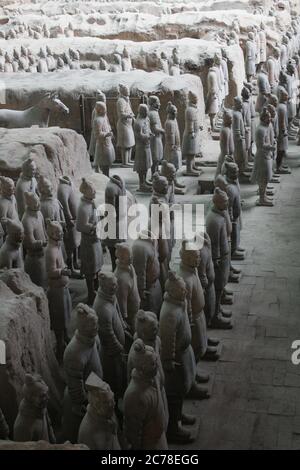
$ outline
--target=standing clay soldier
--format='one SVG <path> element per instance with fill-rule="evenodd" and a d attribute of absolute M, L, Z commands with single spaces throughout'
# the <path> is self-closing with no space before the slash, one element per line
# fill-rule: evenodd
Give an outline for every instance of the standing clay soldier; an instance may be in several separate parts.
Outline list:
<path fill-rule="evenodd" d="M 227 283 L 228 283 L 230 268 L 230 249 L 228 239 L 226 213 L 228 206 L 228 197 L 226 193 L 216 186 L 213 197 L 213 204 L 206 218 L 206 230 L 211 242 L 212 258 L 214 266 L 215 277 L 216 308 L 214 317 L 211 323 L 212 328 L 221 329 L 229 329 L 233 327 L 230 321 L 222 316 L 220 305 L 222 294 Z"/>
<path fill-rule="evenodd" d="M 218 79 L 215 67 L 214 66 L 214 59 L 206 59 L 206 64 L 209 69 L 207 77 L 207 92 L 206 109 L 205 113 L 209 115 L 210 121 L 211 130 L 213 131 L 215 126 L 215 117 L 219 110 L 219 98 Z"/>
<path fill-rule="evenodd" d="M 219 358 L 216 347 L 208 345 L 207 330 L 206 322 L 204 312 L 205 301 L 202 287 L 199 278 L 197 270 L 200 262 L 200 253 L 196 248 L 188 247 L 188 242 L 184 240 L 182 246 L 180 253 L 181 261 L 178 272 L 178 275 L 183 278 L 186 284 L 187 292 L 187 309 L 191 324 L 192 330 L 192 344 L 196 362 L 198 362 L 201 358 L 209 360 L 216 360 Z M 206 389 L 203 389 L 202 397 L 200 393 L 198 398 L 207 398 L 208 394 Z M 199 392 L 198 390 L 195 390 L 195 395 Z"/>
<path fill-rule="evenodd" d="M 159 116 L 160 102 L 159 97 L 152 95 L 149 98 L 149 114 L 151 135 L 150 140 L 152 163 L 151 171 L 152 175 L 157 171 L 160 163 L 163 158 L 163 145 L 162 138 L 166 131 L 162 127 L 161 121 Z"/>
<path fill-rule="evenodd" d="M 122 72 L 122 59 L 120 55 L 121 54 L 114 54 L 113 59 L 113 63 L 110 67 L 110 72 L 117 73 Z"/>
<path fill-rule="evenodd" d="M 27 71 L 29 66 L 29 49 L 28 49 L 22 45 L 21 46 L 21 54 L 20 61 L 22 65 L 23 70 Z"/>
<path fill-rule="evenodd" d="M 260 61 L 261 63 L 265 63 L 267 59 L 267 43 L 266 38 L 265 27 L 264 23 L 261 23 L 260 28 L 260 30 L 258 34 L 259 35 L 260 47 Z"/>
<path fill-rule="evenodd" d="M 255 37 L 253 32 L 249 32 L 248 35 L 248 39 L 246 42 L 246 55 L 245 60 L 246 70 L 247 82 L 251 82 L 256 73 L 256 50 Z"/>
<path fill-rule="evenodd" d="M 102 348 L 101 357 L 103 369 L 103 378 L 110 386 L 116 398 L 116 402 L 123 396 L 126 379 L 125 362 L 124 356 L 125 354 L 125 324 L 122 318 L 118 304 L 116 294 L 118 287 L 118 283 L 117 279 L 113 273 L 105 272 L 100 272 L 99 277 L 99 288 L 94 302 L 93 307 L 98 317 L 98 332 Z"/>
<path fill-rule="evenodd" d="M 244 83 L 244 86 L 248 89 L 250 94 L 250 98 L 249 103 L 250 103 L 251 121 L 251 149 L 248 156 L 248 161 L 253 161 L 253 144 L 255 140 L 256 124 L 256 115 L 255 106 L 253 98 L 253 87 L 251 83 Z"/>
<path fill-rule="evenodd" d="M 283 36 L 282 39 L 282 43 L 280 47 L 280 59 L 281 69 L 285 69 L 287 65 L 288 61 L 288 40 L 287 36 Z"/>
<path fill-rule="evenodd" d="M 166 429 L 166 421 L 164 411 L 164 404 L 157 375 L 158 365 L 158 360 L 157 355 L 153 348 L 144 344 L 141 339 L 137 339 L 134 344 L 134 350 L 135 352 L 133 364 L 134 368 L 132 373 L 130 382 L 124 396 L 124 433 L 127 440 L 133 450 L 151 449 L 158 450 L 167 450 L 168 446 L 165 433 Z"/>
<path fill-rule="evenodd" d="M 25 262 L 25 270 L 30 277 L 32 282 L 37 285 L 45 288 L 46 284 L 45 250 L 47 243 L 46 233 L 43 216 L 40 210 L 40 202 L 39 198 L 35 193 L 25 192 L 26 209 L 22 219 L 22 223 L 24 227 L 24 248 L 26 249 Z"/>
<path fill-rule="evenodd" d="M 40 196 L 41 209 L 40 209 L 43 215 L 45 223 L 47 219 L 52 221 L 56 221 L 60 223 L 64 228 L 65 224 L 64 214 L 62 207 L 58 199 L 54 196 L 54 192 L 52 183 L 47 177 L 41 176 L 38 182 L 38 188 Z"/>
<path fill-rule="evenodd" d="M 3 228 L 5 234 L 5 223 L 6 219 L 15 220 L 20 220 L 18 215 L 16 199 L 14 195 L 15 191 L 14 181 L 10 178 L 1 176 L 0 179 L 0 224 Z"/>
<path fill-rule="evenodd" d="M 181 72 L 180 69 L 180 61 L 177 55 L 175 55 L 174 57 L 173 55 L 173 60 L 172 64 L 169 69 L 169 72 L 171 76 L 179 76 Z"/>
<path fill-rule="evenodd" d="M 138 288 L 141 301 L 141 309 L 152 311 L 158 315 L 159 315 L 162 301 L 162 292 L 160 282 L 160 266 L 158 252 L 158 242 L 150 231 L 146 231 L 141 233 L 139 237 L 134 242 L 132 247 L 133 259 L 133 264 L 137 276 Z"/>
<path fill-rule="evenodd" d="M 245 134 L 245 128 L 244 121 L 242 113 L 243 107 L 243 103 L 241 97 L 235 97 L 234 102 L 233 117 L 232 126 L 234 145 L 234 157 L 235 161 L 238 165 L 240 174 L 244 174 L 243 173 L 245 169 L 246 160 L 247 156 L 246 157 Z"/>
<path fill-rule="evenodd" d="M 256 204 L 260 206 L 274 206 L 273 202 L 266 197 L 266 190 L 267 186 L 272 177 L 272 152 L 276 149 L 272 144 L 270 137 L 270 132 L 269 128 L 271 124 L 271 116 L 268 110 L 264 108 L 260 116 L 260 123 L 257 128 L 256 133 L 256 143 L 257 151 L 255 156 L 253 174 L 252 172 L 251 181 L 258 184 L 259 190 L 259 199 Z"/>
<path fill-rule="evenodd" d="M 205 231 L 204 235 L 202 248 L 200 250 L 200 262 L 198 268 L 198 274 L 204 294 L 205 302 L 204 310 L 206 321 L 207 326 L 210 326 L 213 319 L 215 315 L 215 307 L 216 299 L 214 282 L 215 280 L 214 265 L 213 265 L 211 249 L 211 242 L 209 236 Z"/>
<path fill-rule="evenodd" d="M 152 160 L 150 142 L 151 132 L 150 125 L 150 121 L 148 115 L 148 107 L 144 104 L 140 104 L 137 118 L 134 124 L 134 132 L 136 145 L 135 152 L 134 171 L 138 172 L 139 180 L 139 192 L 151 192 L 151 188 L 147 182 L 146 178 L 148 169 L 152 167 Z"/>
<path fill-rule="evenodd" d="M 100 344 L 98 336 L 98 319 L 94 310 L 79 302 L 75 309 L 76 317 L 76 330 L 73 337 L 66 347 L 64 354 L 63 362 L 66 381 L 66 387 L 64 395 L 62 429 L 63 438 L 76 444 L 80 424 L 86 411 L 87 401 L 87 393 L 85 387 L 85 382 L 92 371 L 102 379 L 103 373 L 100 357 Z"/>
<path fill-rule="evenodd" d="M 22 171 L 16 184 L 16 197 L 19 216 L 20 220 L 21 220 L 25 211 L 25 192 L 32 192 L 38 194 L 37 185 L 37 181 L 35 177 L 37 170 L 36 164 L 34 160 L 30 157 L 22 164 Z"/>
<path fill-rule="evenodd" d="M 17 268 L 24 269 L 23 256 L 22 248 L 22 244 L 24 237 L 24 231 L 23 226 L 18 219 L 10 220 L 12 219 L 7 219 L 5 226 L 6 231 L 7 235 L 4 243 L 0 249 L 0 269 L 5 269 L 3 268 L 12 269 Z"/>
<path fill-rule="evenodd" d="M 14 70 L 13 69 L 12 61 L 13 61 L 12 57 L 6 52 L 5 55 L 5 59 L 4 72 L 7 73 L 13 73 Z"/>
<path fill-rule="evenodd" d="M 37 68 L 39 73 L 46 73 L 50 70 L 48 70 L 47 59 L 47 55 L 44 49 L 42 48 L 40 48 L 38 64 Z"/>
<path fill-rule="evenodd" d="M 251 96 L 248 88 L 244 86 L 241 92 L 242 100 L 243 104 L 242 113 L 244 121 L 245 135 L 245 142 L 246 156 L 245 169 L 247 169 L 249 157 L 251 158 L 252 151 L 251 128 L 252 123 L 251 121 L 252 117 L 251 110 L 251 102 L 250 104 Z"/>
<path fill-rule="evenodd" d="M 232 114 L 231 110 L 225 109 L 223 113 L 223 126 L 220 133 L 220 154 L 218 158 L 217 169 L 216 168 L 215 178 L 221 173 L 223 164 L 226 156 L 234 154 L 234 144 L 232 128 Z"/>
<path fill-rule="evenodd" d="M 277 87 L 278 83 L 279 77 L 277 74 L 277 66 L 275 58 L 273 56 L 269 56 L 267 60 L 266 67 L 267 67 L 268 77 L 271 92 L 274 93 Z"/>
<path fill-rule="evenodd" d="M 77 205 L 77 199 L 75 195 L 74 187 L 71 180 L 68 176 L 60 176 L 57 192 L 57 197 L 62 207 L 65 221 L 64 241 L 64 245 L 66 253 L 66 258 L 67 266 L 71 271 L 73 275 L 78 267 L 78 249 L 80 242 L 80 236 L 76 229 Z"/>
<path fill-rule="evenodd" d="M 231 221 L 232 226 L 231 239 L 231 260 L 244 260 L 244 254 L 239 251 L 240 243 L 241 219 L 241 209 L 240 190 L 238 178 L 238 166 L 234 163 L 225 163 L 225 172 L 227 184 L 226 188 L 228 197 L 228 209 Z"/>
<path fill-rule="evenodd" d="M 114 411 L 115 404 L 114 395 L 108 384 L 103 381 L 102 379 L 92 372 L 89 376 L 85 383 L 85 387 L 88 392 L 88 404 L 86 413 L 80 425 L 78 436 L 78 443 L 86 445 L 90 450 L 121 450 L 117 434 L 118 426 Z"/>
<path fill-rule="evenodd" d="M 160 57 L 160 67 L 162 71 L 168 75 L 169 75 L 169 66 L 168 59 L 165 53 L 163 52 L 161 52 Z"/>
<path fill-rule="evenodd" d="M 164 156 L 167 161 L 175 166 L 176 170 L 181 168 L 182 155 L 181 157 L 181 146 L 179 129 L 177 119 L 177 110 L 176 106 L 169 102 L 167 106 L 167 118 L 164 125 L 165 133 L 165 139 Z"/>
<path fill-rule="evenodd" d="M 229 92 L 229 77 L 227 57 L 227 53 L 225 49 L 223 47 L 221 50 L 222 55 L 221 62 L 222 71 L 223 71 L 224 80 L 225 94 L 225 98 L 228 96 Z"/>
<path fill-rule="evenodd" d="M 48 244 L 45 251 L 46 268 L 48 279 L 48 288 L 47 293 L 51 325 L 51 329 L 54 331 L 56 339 L 56 357 L 61 365 L 65 346 L 68 341 L 68 329 L 70 321 L 72 307 L 72 303 L 68 285 L 71 272 L 65 265 L 62 252 L 63 229 L 59 222 L 47 219 L 47 226 Z"/>
<path fill-rule="evenodd" d="M 195 358 L 191 344 L 192 338 L 191 328 L 187 311 L 186 295 L 187 291 L 185 281 L 173 272 L 170 272 L 165 287 L 164 299 L 160 313 L 159 334 L 161 341 L 161 359 L 165 377 L 165 388 L 168 400 L 169 414 L 169 421 L 167 435 L 169 442 L 173 442 L 181 444 L 192 442 L 192 436 L 188 429 L 182 427 L 191 421 L 183 413 L 182 407 L 184 399 L 190 391 L 195 381 L 196 373 L 196 365 Z"/>
<path fill-rule="evenodd" d="M 198 101 L 198 98 L 196 94 L 190 91 L 188 97 L 188 104 L 185 113 L 185 128 L 183 136 L 182 151 L 183 157 L 187 158 L 186 159 L 186 171 L 183 175 L 190 176 L 199 176 L 199 172 L 195 170 L 195 156 L 200 154 L 200 131 L 202 128 L 199 121 L 199 110 L 197 105 Z"/>
<path fill-rule="evenodd" d="M 35 58 L 33 56 L 29 56 L 29 68 L 28 72 L 32 73 L 36 73 L 38 72 L 37 68 L 37 64 Z"/>
<path fill-rule="evenodd" d="M 79 189 L 82 194 L 77 214 L 76 227 L 81 234 L 80 254 L 81 256 L 81 273 L 85 276 L 88 292 L 88 304 L 92 306 L 95 296 L 95 292 L 97 288 L 97 276 L 102 266 L 103 262 L 102 249 L 100 241 L 97 234 L 97 221 L 95 202 L 96 191 L 92 183 L 83 178 Z"/>
<path fill-rule="evenodd" d="M 128 72 L 132 70 L 133 67 L 132 66 L 131 59 L 128 51 L 126 47 L 127 46 L 124 46 L 123 51 L 121 65 L 122 63 L 122 69 L 124 72 Z"/>
<path fill-rule="evenodd" d="M 286 157 L 287 152 L 288 148 L 288 117 L 287 104 L 289 96 L 286 90 L 282 87 L 280 87 L 279 92 L 279 104 L 277 109 L 278 123 L 278 130 L 277 151 L 276 166 L 278 174 L 283 174 L 290 173 L 290 170 L 283 167 L 283 161 Z"/>
<path fill-rule="evenodd" d="M 260 72 L 258 75 L 257 81 L 258 91 L 258 95 L 256 103 L 256 111 L 260 113 L 265 105 L 267 104 L 268 98 L 271 92 L 270 84 L 268 78 L 268 74 L 266 69 L 263 64 L 261 68 Z"/>
<path fill-rule="evenodd" d="M 89 149 L 89 154 L 91 158 L 94 158 L 95 152 L 96 142 L 95 129 L 94 124 L 95 120 L 97 117 L 96 107 L 97 103 L 101 101 L 105 103 L 106 103 L 106 98 L 105 94 L 100 91 L 102 90 L 97 90 L 96 95 L 96 104 L 92 112 L 91 121 L 91 133 Z"/>
<path fill-rule="evenodd" d="M 19 66 L 20 54 L 14 47 L 13 54 L 13 63 L 12 61 L 13 72 L 18 72 L 19 70 Z"/>
<path fill-rule="evenodd" d="M 56 61 L 51 50 L 49 46 L 46 46 L 46 48 L 47 58 L 46 58 L 48 69 L 51 73 L 52 72 L 56 69 Z"/>
<path fill-rule="evenodd" d="M 126 195 L 126 189 L 124 180 L 118 175 L 113 175 L 108 182 L 105 189 L 105 204 L 111 206 L 111 208 L 114 208 L 114 214 L 110 215 L 109 211 L 108 214 L 109 222 L 112 223 L 114 222 L 115 233 L 112 235 L 107 237 L 104 242 L 108 249 L 110 253 L 112 265 L 112 271 L 114 271 L 116 267 L 116 257 L 115 252 L 116 248 L 116 244 L 125 241 L 124 237 L 126 238 L 127 233 L 121 233 L 122 228 L 125 223 L 126 212 L 127 208 Z"/>
<path fill-rule="evenodd" d="M 100 57 L 99 62 L 99 69 L 102 70 L 108 70 L 109 66 L 107 62 L 104 58 Z"/>
<path fill-rule="evenodd" d="M 54 444 L 56 441 L 47 409 L 47 405 L 49 400 L 48 387 L 39 375 L 35 375 L 25 374 L 25 382 L 22 391 L 23 398 L 19 406 L 19 411 L 14 426 L 13 435 L 14 441 L 18 442 L 39 441 L 45 441 Z"/>
<path fill-rule="evenodd" d="M 112 141 L 113 134 L 107 117 L 107 113 L 106 104 L 100 101 L 96 103 L 95 109 L 96 111 L 96 116 L 94 120 L 94 129 L 96 144 L 95 148 L 94 165 L 97 173 L 100 169 L 104 175 L 109 176 L 109 170 L 115 160 L 115 152 L 114 147 Z"/>
<path fill-rule="evenodd" d="M 117 146 L 121 148 L 122 164 L 125 166 L 130 166 L 129 164 L 130 162 L 132 149 L 135 144 L 135 140 L 134 136 L 133 127 L 134 115 L 131 106 L 129 96 L 129 88 L 125 85 L 119 85 L 119 91 L 120 95 L 117 101 L 117 113 L 118 117 L 117 128 Z"/>
<path fill-rule="evenodd" d="M 173 245 L 172 243 L 171 228 L 171 222 L 168 197 L 169 185 L 167 178 L 156 173 L 153 176 L 153 192 L 149 204 L 149 212 L 151 219 L 151 227 L 156 236 L 158 243 L 158 251 L 160 266 L 160 280 L 162 291 L 163 291 L 169 267 Z"/>
<path fill-rule="evenodd" d="M 130 327 L 133 334 L 135 327 L 135 320 L 140 304 L 140 297 L 138 289 L 137 278 L 134 267 L 132 263 L 132 250 L 129 244 L 125 243 L 116 244 L 116 254 L 117 262 L 114 274 L 118 281 L 117 298 L 122 316 L 125 321 Z"/>

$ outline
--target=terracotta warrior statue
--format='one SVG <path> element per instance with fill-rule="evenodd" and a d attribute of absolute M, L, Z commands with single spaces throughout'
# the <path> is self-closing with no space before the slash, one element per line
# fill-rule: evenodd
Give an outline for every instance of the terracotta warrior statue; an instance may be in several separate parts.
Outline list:
<path fill-rule="evenodd" d="M 73 183 L 68 176 L 63 176 L 59 178 L 59 182 L 57 190 L 57 197 L 62 207 L 65 221 L 64 240 L 64 246 L 66 253 L 66 260 L 67 266 L 71 271 L 71 276 L 75 276 L 75 269 L 78 269 L 78 248 L 80 244 L 80 237 L 79 233 L 76 229 L 76 223 L 78 203 Z"/>
<path fill-rule="evenodd" d="M 207 92 L 206 109 L 205 113 L 209 115 L 210 121 L 211 130 L 214 131 L 215 125 L 215 117 L 219 110 L 219 93 L 218 78 L 216 70 L 214 66 L 214 58 L 210 58 L 206 60 L 206 66 L 208 67 L 207 84 Z"/>
<path fill-rule="evenodd" d="M 109 68 L 109 66 L 106 60 L 102 57 L 100 57 L 99 62 L 99 69 L 102 70 L 108 70 Z"/>
<path fill-rule="evenodd" d="M 279 77 L 277 73 L 277 65 L 275 57 L 272 55 L 270 55 L 267 60 L 266 65 L 267 70 L 268 74 L 268 78 L 270 86 L 270 89 L 272 93 L 277 90 L 276 89 L 278 85 Z"/>
<path fill-rule="evenodd" d="M 225 99 L 229 94 L 229 79 L 228 64 L 228 60 L 227 53 L 225 48 L 222 48 L 221 50 L 222 56 L 221 61 L 221 65 L 223 73 L 224 79 L 225 95 Z"/>
<path fill-rule="evenodd" d="M 203 244 L 200 250 L 200 262 L 198 266 L 198 274 L 204 294 L 205 301 L 204 312 L 207 326 L 209 327 L 215 315 L 215 305 L 216 301 L 215 288 L 214 284 L 215 278 L 214 267 L 212 258 L 211 243 L 210 239 L 207 233 L 205 232 L 202 238 Z"/>
<path fill-rule="evenodd" d="M 131 158 L 131 153 L 135 143 L 133 128 L 134 115 L 131 107 L 129 95 L 130 94 L 129 89 L 126 85 L 119 85 L 119 97 L 117 101 L 117 113 L 118 117 L 117 128 L 117 145 L 121 150 L 122 162 L 124 166 L 129 166 Z"/>
<path fill-rule="evenodd" d="M 79 189 L 82 195 L 78 208 L 76 224 L 76 228 L 81 234 L 80 254 L 81 258 L 81 273 L 85 276 L 88 293 L 88 304 L 92 306 L 95 296 L 95 291 L 97 290 L 98 282 L 97 276 L 102 266 L 103 262 L 102 247 L 97 232 L 97 226 L 98 222 L 96 212 L 95 200 L 96 192 L 93 184 L 84 178 L 83 178 Z"/>
<path fill-rule="evenodd" d="M 267 108 L 264 108 L 260 116 L 260 123 L 257 128 L 256 133 L 256 145 L 257 149 L 255 157 L 253 172 L 251 177 L 251 181 L 258 184 L 259 192 L 259 198 L 256 204 L 260 206 L 274 206 L 273 202 L 266 196 L 266 192 L 267 186 L 272 177 L 272 154 L 275 150 L 275 148 L 272 144 L 270 134 L 271 116 Z"/>
<path fill-rule="evenodd" d="M 98 318 L 93 309 L 84 304 L 80 303 L 75 307 L 76 329 L 75 334 L 65 349 L 63 361 L 66 383 L 66 387 L 64 395 L 62 429 L 63 438 L 76 444 L 80 424 L 85 414 L 88 401 L 85 383 L 91 372 L 92 372 L 102 379 L 103 373 L 100 357 L 100 342 L 98 336 Z"/>
<path fill-rule="evenodd" d="M 10 54 L 9 55 L 7 51 L 5 54 L 5 58 L 4 71 L 6 73 L 13 73 L 13 67 L 12 62 L 13 60 Z"/>
<path fill-rule="evenodd" d="M 231 235 L 231 260 L 243 260 L 245 257 L 244 253 L 240 250 L 240 242 L 241 220 L 241 205 L 240 188 L 238 178 L 238 166 L 234 163 L 225 163 L 225 175 L 227 183 L 226 191 L 228 196 L 228 208 L 231 221 L 232 228 Z"/>
<path fill-rule="evenodd" d="M 152 161 L 152 165 L 151 170 L 152 176 L 158 169 L 160 163 L 163 158 L 163 144 L 162 139 L 165 131 L 162 126 L 159 114 L 160 106 L 160 102 L 159 97 L 152 95 L 149 98 L 149 111 L 150 127 L 151 133 L 150 142 Z"/>
<path fill-rule="evenodd" d="M 24 227 L 24 248 L 26 249 L 25 262 L 25 270 L 30 277 L 33 283 L 37 285 L 45 288 L 47 283 L 46 278 L 45 255 L 45 248 L 47 244 L 47 238 L 43 215 L 40 210 L 40 202 L 39 198 L 35 193 L 29 192 L 25 192 L 25 197 L 26 209 L 22 219 L 22 223 Z"/>
<path fill-rule="evenodd" d="M 124 396 L 123 402 L 124 410 L 124 433 L 127 440 L 133 450 L 146 449 L 157 449 L 167 450 L 168 446 L 166 438 L 166 421 L 164 404 L 157 373 L 158 369 L 158 360 L 156 352 L 151 346 L 145 345 L 141 339 L 137 339 L 134 344 L 134 352 L 133 369 L 130 382 Z"/>
<path fill-rule="evenodd" d="M 62 363 L 65 346 L 68 341 L 68 329 L 70 322 L 72 303 L 68 286 L 69 282 L 70 271 L 65 264 L 61 247 L 63 239 L 63 229 L 59 222 L 46 219 L 47 228 L 48 242 L 45 252 L 46 266 L 48 281 L 48 288 L 47 293 L 51 325 L 51 329 L 54 331 L 56 339 L 56 355 L 59 363 Z"/>
<path fill-rule="evenodd" d="M 169 267 L 173 245 L 171 242 L 171 222 L 168 197 L 169 185 L 167 178 L 156 172 L 153 176 L 153 189 L 152 196 L 149 203 L 149 214 L 151 218 L 151 229 L 154 234 L 155 232 L 158 243 L 158 251 L 160 266 L 160 280 L 162 291 L 164 291 L 164 287 Z"/>
<path fill-rule="evenodd" d="M 138 173 L 139 179 L 139 192 L 151 192 L 151 186 L 146 179 L 148 170 L 152 167 L 152 157 L 151 152 L 150 139 L 152 134 L 151 132 L 149 115 L 148 108 L 146 104 L 140 104 L 137 118 L 134 124 L 134 132 L 136 145 L 135 152 L 134 171 Z"/>
<path fill-rule="evenodd" d="M 6 239 L 4 243 L 0 249 L 0 270 L 5 268 L 10 269 L 17 268 L 24 269 L 23 256 L 22 248 L 22 244 L 24 237 L 24 231 L 23 226 L 18 219 L 7 219 L 4 225 L 6 233 Z"/>
<path fill-rule="evenodd" d="M 78 435 L 78 443 L 84 444 L 91 450 L 121 450 L 118 438 L 118 424 L 116 419 L 114 410 L 115 404 L 114 395 L 110 388 L 110 386 L 94 373 L 92 371 L 85 383 L 85 387 L 88 393 L 88 404 L 86 413 L 81 422 Z"/>
<path fill-rule="evenodd" d="M 250 83 L 246 83 L 245 81 L 244 86 L 244 87 L 248 89 L 250 95 L 249 104 L 250 102 L 251 122 L 251 146 L 250 151 L 248 155 L 248 162 L 253 162 L 253 144 L 255 140 L 256 124 L 256 114 L 254 101 L 253 96 L 253 90 L 254 92 L 253 85 Z"/>
<path fill-rule="evenodd" d="M 246 153 L 245 170 L 248 170 L 248 163 L 249 157 L 251 160 L 252 152 L 251 127 L 252 123 L 251 102 L 251 97 L 250 92 L 248 88 L 244 86 L 242 89 L 241 94 L 243 104 L 242 113 L 244 121 L 245 135 L 245 145 Z"/>
<path fill-rule="evenodd" d="M 182 407 L 184 399 L 190 391 L 195 382 L 196 374 L 196 361 L 191 343 L 192 339 L 191 327 L 187 311 L 187 304 L 186 300 L 187 290 L 186 285 L 184 280 L 173 272 L 169 272 L 168 279 L 165 286 L 164 300 L 162 306 L 160 314 L 159 331 L 159 335 L 161 342 L 161 360 L 165 376 L 165 388 L 168 400 L 169 416 L 169 421 L 167 435 L 169 442 L 184 444 L 192 442 L 193 438 L 189 430 L 183 426 L 186 424 L 191 424 L 191 417 L 183 413 Z"/>
<path fill-rule="evenodd" d="M 23 398 L 20 403 L 17 417 L 14 426 L 13 435 L 14 441 L 20 442 L 35 441 L 40 441 L 42 440 L 54 444 L 56 441 L 47 409 L 48 399 L 49 401 L 48 387 L 39 375 L 25 374 L 25 382 L 22 391 Z"/>
<path fill-rule="evenodd" d="M 101 344 L 101 355 L 103 370 L 103 378 L 110 386 L 117 400 L 123 396 L 126 379 L 126 366 L 125 354 L 126 326 L 120 311 L 116 295 L 118 287 L 118 281 L 114 274 L 109 272 L 99 272 L 99 288 L 94 302 L 93 307 L 98 317 L 98 324 L 99 322 L 98 332 Z"/>
<path fill-rule="evenodd" d="M 160 66 L 162 71 L 168 75 L 169 75 L 169 64 L 168 59 L 165 53 L 163 52 L 161 52 L 160 59 Z"/>
<path fill-rule="evenodd" d="M 246 70 L 247 82 L 251 82 L 254 77 L 256 73 L 256 46 L 254 33 L 252 31 L 248 33 L 248 39 L 246 42 L 246 51 L 245 62 Z"/>
<path fill-rule="evenodd" d="M 13 63 L 12 61 L 13 72 L 18 72 L 19 70 L 19 65 L 20 55 L 19 51 L 15 48 L 13 50 Z"/>
<path fill-rule="evenodd" d="M 46 73 L 50 70 L 48 70 L 47 59 L 47 53 L 41 46 L 39 54 L 39 58 L 37 68 L 39 73 Z"/>
<path fill-rule="evenodd" d="M 283 174 L 290 173 L 290 171 L 282 165 L 287 155 L 288 145 L 288 115 L 287 104 L 289 97 L 287 91 L 283 87 L 279 87 L 279 102 L 277 110 L 278 122 L 278 130 L 277 149 L 276 166 L 278 174 Z"/>
<path fill-rule="evenodd" d="M 121 55 L 116 53 L 116 54 L 113 55 L 113 63 L 110 67 L 110 72 L 117 73 L 122 72 L 122 60 Z"/>
<path fill-rule="evenodd" d="M 121 65 L 122 63 L 122 69 L 124 72 L 128 72 L 132 70 L 133 69 L 131 61 L 130 55 L 126 47 L 127 46 L 124 46 L 123 51 Z"/>
<path fill-rule="evenodd" d="M 127 237 L 127 233 L 122 233 L 122 226 L 125 226 L 127 213 L 127 208 L 126 189 L 124 180 L 119 175 L 112 175 L 107 183 L 105 190 L 105 204 L 109 206 L 111 210 L 115 209 L 112 215 L 109 211 L 106 214 L 110 223 L 114 222 L 115 233 L 113 235 L 109 236 L 102 242 L 108 249 L 110 254 L 112 265 L 112 271 L 114 271 L 116 267 L 116 244 L 125 241 Z"/>
<path fill-rule="evenodd" d="M 95 149 L 94 160 L 94 166 L 97 172 L 101 170 L 104 175 L 109 176 L 109 171 L 112 165 L 115 160 L 115 150 L 112 141 L 113 135 L 111 127 L 107 116 L 107 112 L 106 103 L 100 101 L 96 102 L 95 109 L 96 114 L 94 120 L 94 131 L 96 143 Z"/>
<path fill-rule="evenodd" d="M 192 344 L 196 362 L 199 362 L 200 358 L 214 361 L 219 359 L 219 355 L 216 347 L 219 342 L 217 341 L 214 345 L 208 343 L 207 328 L 204 312 L 205 301 L 202 287 L 199 278 L 197 269 L 200 262 L 200 251 L 195 247 L 189 247 L 189 241 L 183 240 L 180 252 L 181 262 L 179 266 L 178 275 L 184 279 L 187 289 L 187 310 L 191 324 L 192 334 Z M 205 398 L 209 397 L 207 389 L 203 388 L 203 389 L 196 388 L 191 390 L 192 395 L 198 398 Z"/>
<path fill-rule="evenodd" d="M 158 241 L 150 231 L 143 231 L 138 238 L 134 241 L 132 246 L 133 260 L 133 265 L 135 269 L 137 277 L 138 288 L 141 301 L 141 308 L 152 311 L 158 316 L 160 311 L 162 300 L 162 293 L 160 281 L 160 268 L 158 248 Z"/>
<path fill-rule="evenodd" d="M 124 242 L 116 245 L 116 254 L 117 262 L 114 274 L 118 281 L 117 298 L 122 316 L 125 321 L 130 327 L 132 334 L 135 330 L 135 320 L 140 304 L 140 297 L 138 288 L 136 272 L 132 263 L 132 250 L 130 245 Z"/>
<path fill-rule="evenodd" d="M 37 167 L 35 162 L 32 157 L 28 156 L 30 157 L 22 163 L 22 171 L 16 184 L 16 197 L 19 216 L 20 220 L 21 220 L 25 211 L 25 192 L 29 192 L 38 193 L 37 185 L 37 181 L 35 177 L 37 172 Z"/>
<path fill-rule="evenodd" d="M 235 161 L 238 165 L 241 176 L 244 173 L 246 164 L 247 157 L 246 153 L 245 136 L 245 128 L 243 114 L 242 115 L 243 107 L 243 103 L 241 97 L 235 97 L 234 100 L 233 117 L 232 126 L 234 145 L 234 157 Z"/>
<path fill-rule="evenodd" d="M 231 110 L 227 109 L 224 109 L 223 116 L 223 126 L 220 133 L 220 153 L 218 159 L 217 167 L 215 175 L 216 178 L 221 172 L 222 166 L 227 155 L 234 155 L 234 144 L 232 128 L 232 119 L 233 119 Z"/>
<path fill-rule="evenodd" d="M 168 162 L 173 164 L 177 170 L 181 168 L 182 159 L 181 150 L 181 145 L 180 136 L 177 118 L 177 110 L 176 106 L 169 102 L 167 106 L 167 118 L 164 125 L 165 133 L 165 138 L 164 157 Z"/>
<path fill-rule="evenodd" d="M 216 300 L 215 315 L 211 322 L 212 328 L 221 329 L 231 329 L 232 327 L 231 321 L 223 316 L 220 305 L 222 294 L 229 279 L 230 265 L 230 249 L 228 237 L 227 219 L 228 197 L 225 191 L 223 191 L 218 187 L 216 186 L 213 197 L 213 204 L 206 218 L 206 230 L 211 242 L 212 260 L 213 260 L 215 275 L 215 286 Z"/>
<path fill-rule="evenodd" d="M 15 187 L 14 182 L 11 178 L 0 176 L 0 224 L 4 230 L 5 234 L 5 222 L 7 219 L 14 220 L 19 220 L 17 208 L 17 204 L 15 196 Z"/>
<path fill-rule="evenodd" d="M 256 108 L 255 108 L 258 113 L 260 113 L 265 105 L 267 104 L 268 98 L 271 92 L 271 89 L 270 84 L 268 78 L 268 73 L 266 68 L 264 64 L 261 67 L 260 71 L 258 74 L 257 81 L 258 91 L 258 95 L 256 103 Z"/>
<path fill-rule="evenodd" d="M 259 35 L 260 47 L 260 61 L 261 63 L 265 63 L 267 59 L 267 44 L 266 37 L 265 26 L 263 22 L 262 22 L 260 26 L 260 30 L 258 34 Z"/>
<path fill-rule="evenodd" d="M 92 160 L 94 158 L 95 154 L 96 141 L 95 130 L 94 124 L 97 117 L 96 106 L 99 101 L 106 103 L 106 96 L 101 90 L 97 90 L 96 93 L 96 103 L 94 108 L 92 112 L 91 121 L 91 132 L 89 148 L 88 152 Z M 108 121 L 108 116 L 107 119 Z"/>
<path fill-rule="evenodd" d="M 200 146 L 200 130 L 202 130 L 199 120 L 198 98 L 196 94 L 190 91 L 188 95 L 188 104 L 185 113 L 185 128 L 183 136 L 182 150 L 182 154 L 186 161 L 186 172 L 183 174 L 186 176 L 199 176 L 199 171 L 196 171 L 195 160 L 196 155 L 199 155 L 201 151 Z"/>
<path fill-rule="evenodd" d="M 59 200 L 55 197 L 52 182 L 47 178 L 41 175 L 38 181 L 38 189 L 40 196 L 41 211 L 43 215 L 45 223 L 47 219 L 59 222 L 64 229 L 65 222 L 63 210 Z"/>

